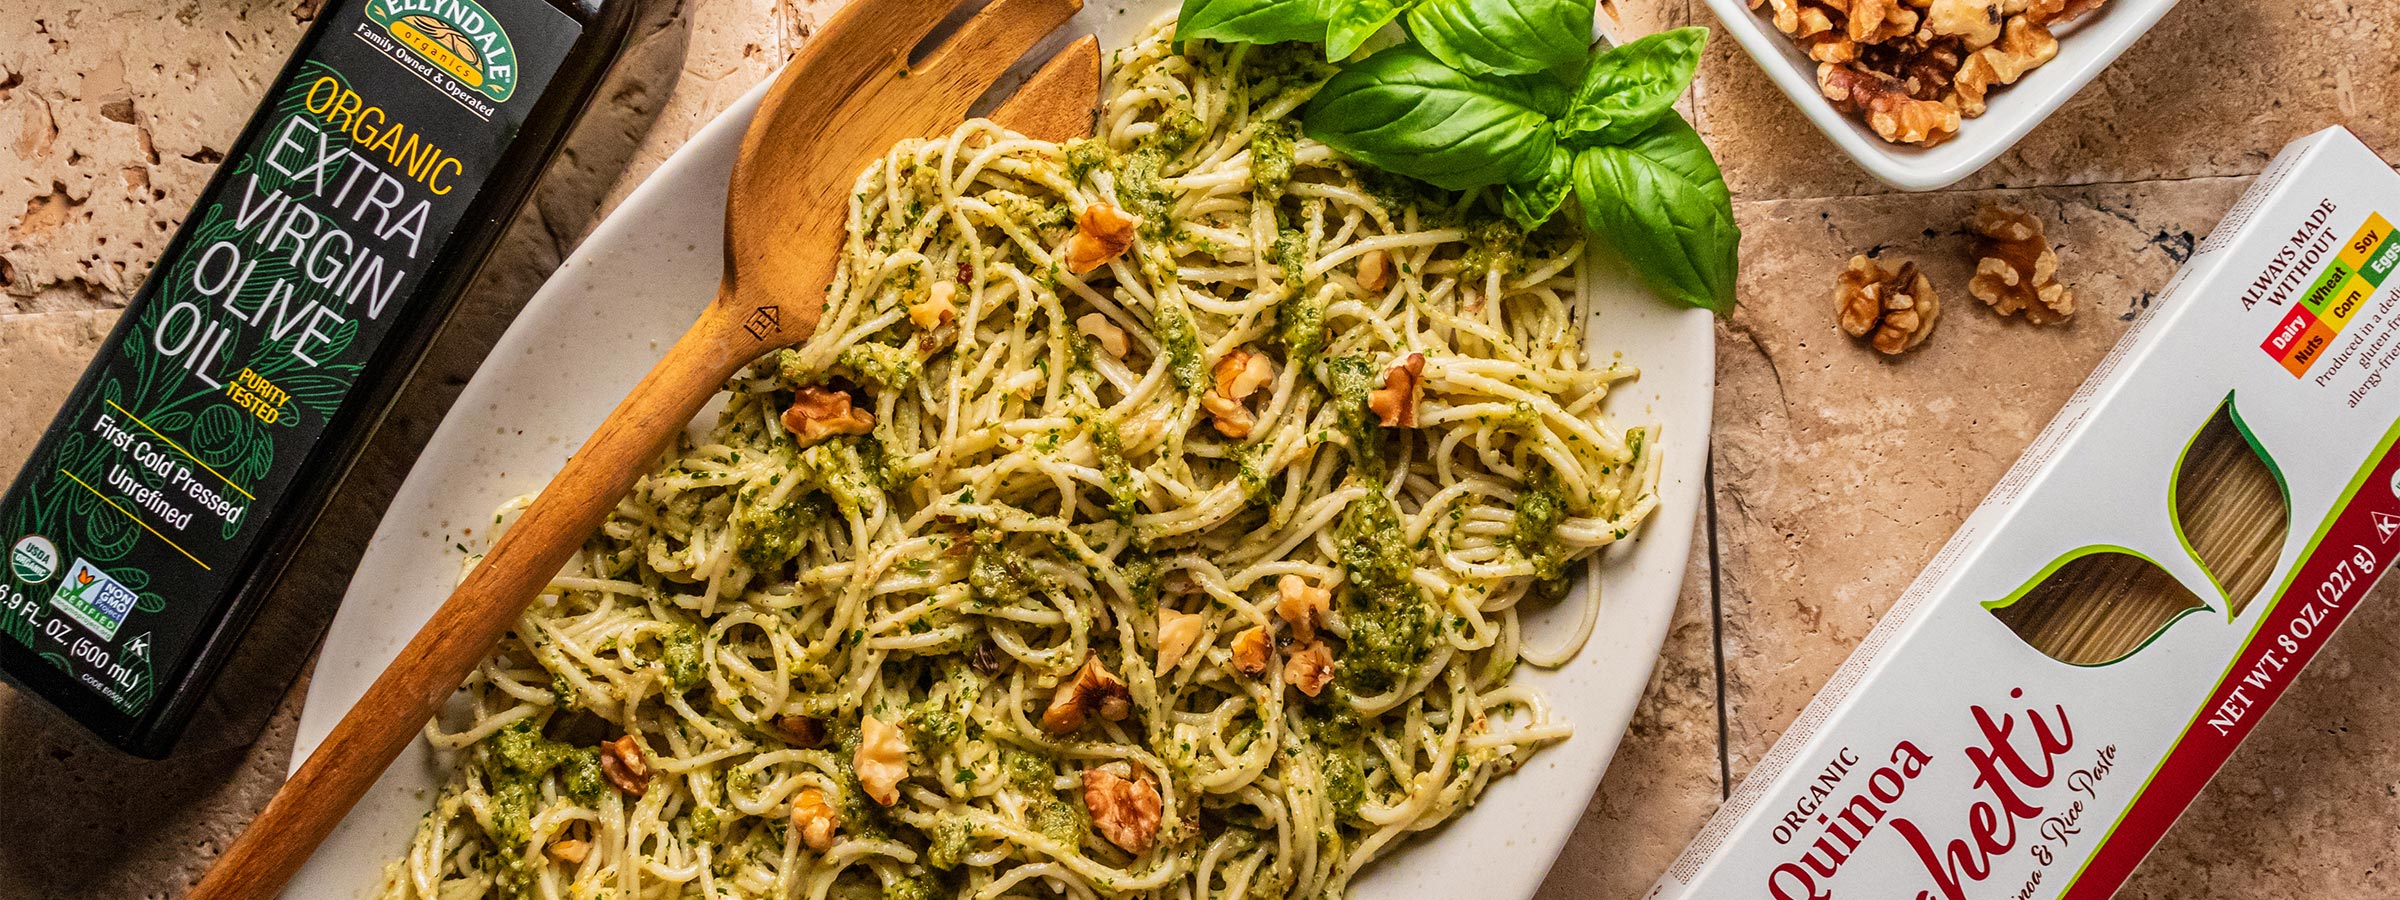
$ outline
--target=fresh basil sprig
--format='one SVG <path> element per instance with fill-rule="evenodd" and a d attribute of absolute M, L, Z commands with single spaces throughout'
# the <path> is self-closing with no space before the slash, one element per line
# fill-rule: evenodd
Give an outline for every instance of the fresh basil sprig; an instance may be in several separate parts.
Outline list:
<path fill-rule="evenodd" d="M 1732 218 L 1729 193 L 1716 162 L 1696 132 L 1681 117 L 1669 114 L 1627 143 L 1589 146 L 1576 157 L 1572 183 L 1590 232 L 1606 239 L 1652 290 L 1667 299 L 1724 313 L 1731 313 L 1740 233 Z"/>
<path fill-rule="evenodd" d="M 1589 46 L 1595 0 L 1185 0 L 1177 38 L 1261 43 L 1324 42 L 1330 60 L 1345 60 L 1397 20 L 1414 40 L 1350 63 L 1318 93 L 1305 112 L 1305 134 L 1367 164 L 1451 190 L 1498 188 L 1503 211 L 1525 229 L 1539 228 L 1575 197 L 1592 238 L 1614 248 L 1652 291 L 1672 302 L 1729 314 L 1733 305 L 1740 236 L 1722 174 L 1702 140 L 1672 109 L 1694 78 L 1707 30 L 1686 27 L 1595 52 Z"/>
<path fill-rule="evenodd" d="M 1330 60 L 1344 60 L 1350 58 L 1378 32 L 1399 19 L 1416 0 L 1337 0 L 1327 22 L 1326 55 Z"/>
<path fill-rule="evenodd" d="M 1206 39 L 1229 43 L 1320 43 L 1326 40 L 1328 22 L 1334 9 L 1348 0 L 1184 0 L 1178 19 L 1176 40 Z"/>
<path fill-rule="evenodd" d="M 1664 117 L 1671 116 L 1673 103 L 1684 93 L 1694 78 L 1707 33 L 1704 28 L 1688 27 L 1646 36 L 1610 51 L 1594 55 L 1585 68 L 1573 104 L 1562 124 L 1565 132 L 1592 144 L 1621 142 L 1643 132 Z"/>
<path fill-rule="evenodd" d="M 1573 70 L 1589 56 L 1595 12 L 1595 0 L 1422 0 L 1407 11 L 1408 32 L 1446 65 L 1471 74 L 1530 74 Z"/>
<path fill-rule="evenodd" d="M 1544 176 L 1558 147 L 1556 119 L 1568 109 L 1568 91 L 1548 78 L 1498 76 L 1478 78 L 1443 65 L 1425 48 L 1411 44 L 1379 52 L 1345 68 L 1320 91 L 1306 112 L 1306 134 L 1371 165 L 1452 190 L 1535 181 Z"/>

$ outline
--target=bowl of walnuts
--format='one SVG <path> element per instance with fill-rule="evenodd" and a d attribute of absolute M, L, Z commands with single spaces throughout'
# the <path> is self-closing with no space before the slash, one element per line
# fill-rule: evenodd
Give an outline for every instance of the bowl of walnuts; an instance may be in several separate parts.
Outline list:
<path fill-rule="evenodd" d="M 1873 175 L 1903 190 L 1931 190 L 1949 185 L 1979 169 L 2005 151 L 2102 71 L 2173 6 L 2176 0 L 1706 0 L 1729 31 L 1822 131 Z"/>

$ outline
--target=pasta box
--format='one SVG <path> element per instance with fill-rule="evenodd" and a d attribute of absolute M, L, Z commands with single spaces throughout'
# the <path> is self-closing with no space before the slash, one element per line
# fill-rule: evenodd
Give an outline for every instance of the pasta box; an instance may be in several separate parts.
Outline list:
<path fill-rule="evenodd" d="M 2289 145 L 1791 726 L 1648 896 L 1655 898 L 1761 897 L 1785 900 L 2106 898 L 2114 892 L 2400 553 L 2400 308 L 2399 175 L 2347 131 L 2334 128 Z"/>

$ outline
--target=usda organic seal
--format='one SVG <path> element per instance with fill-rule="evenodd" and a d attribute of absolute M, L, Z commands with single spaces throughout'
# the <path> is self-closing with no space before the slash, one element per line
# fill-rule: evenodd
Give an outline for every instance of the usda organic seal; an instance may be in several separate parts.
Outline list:
<path fill-rule="evenodd" d="M 28 583 L 37 584 L 49 581 L 57 571 L 58 553 L 53 543 L 43 536 L 37 534 L 25 536 L 13 546 L 10 558 L 11 573 L 19 580 Z"/>

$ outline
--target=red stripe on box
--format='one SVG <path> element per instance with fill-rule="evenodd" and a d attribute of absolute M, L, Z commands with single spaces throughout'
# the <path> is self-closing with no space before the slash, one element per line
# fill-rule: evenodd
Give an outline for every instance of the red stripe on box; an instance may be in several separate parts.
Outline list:
<path fill-rule="evenodd" d="M 2400 498 L 2400 454 L 2392 451 L 2400 425 L 2385 437 L 2378 456 L 2326 523 L 2307 555 L 2208 700 L 2095 853 L 2062 895 L 2060 900 L 2107 900 L 2121 885 L 2350 612 L 2391 565 L 2400 544 Z M 2378 532 L 2378 514 L 2396 527 L 2389 537 Z"/>
<path fill-rule="evenodd" d="M 2301 336 L 2308 332 L 2317 322 L 2317 318 L 2302 307 L 2294 306 L 2286 317 L 2280 322 L 2261 346 L 2270 356 L 2280 361 L 2284 360 Z"/>

